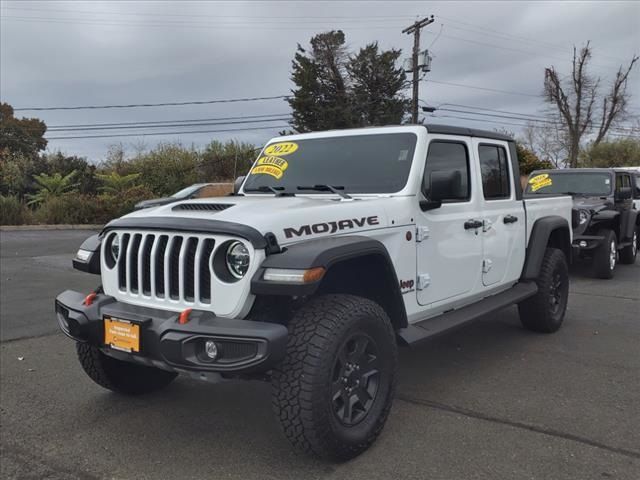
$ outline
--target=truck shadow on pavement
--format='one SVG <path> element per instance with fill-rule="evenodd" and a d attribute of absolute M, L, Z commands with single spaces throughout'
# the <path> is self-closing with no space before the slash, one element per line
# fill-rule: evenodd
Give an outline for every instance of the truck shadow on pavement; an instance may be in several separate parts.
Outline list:
<path fill-rule="evenodd" d="M 215 456 L 217 461 L 229 466 L 245 463 L 247 453 L 273 468 L 334 469 L 330 465 L 294 452 L 280 431 L 270 406 L 270 385 L 260 382 L 225 382 L 213 385 L 180 377 L 164 391 L 142 397 L 124 397 L 94 389 L 89 403 L 81 407 L 80 417 L 96 425 L 102 425 L 105 418 L 109 419 L 109 430 L 117 432 L 118 443 L 107 446 L 114 454 L 125 445 L 129 454 L 151 457 L 160 462 L 170 458 L 184 462 L 196 462 L 204 456 Z M 467 401 L 461 393 L 475 390 L 479 379 L 488 386 L 500 380 L 503 364 L 519 357 L 542 337 L 520 328 L 514 308 L 459 331 L 410 349 L 401 349 L 397 398 L 386 428 L 377 444 L 352 463 L 362 462 L 389 448 L 393 433 L 402 429 L 394 412 L 402 407 L 403 399 L 412 398 L 442 402 Z M 438 413 L 424 408 L 421 415 L 430 416 Z M 523 390 L 515 384 L 514 391 Z"/>

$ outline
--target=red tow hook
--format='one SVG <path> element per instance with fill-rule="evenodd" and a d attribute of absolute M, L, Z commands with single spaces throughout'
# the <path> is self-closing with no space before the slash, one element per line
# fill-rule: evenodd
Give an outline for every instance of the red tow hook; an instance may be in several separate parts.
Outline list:
<path fill-rule="evenodd" d="M 90 292 L 85 298 L 83 302 L 84 305 L 87 306 L 91 306 L 98 294 L 95 292 Z"/>
<path fill-rule="evenodd" d="M 181 312 L 178 319 L 178 323 L 182 325 L 186 324 L 189 320 L 189 316 L 192 310 L 191 308 L 188 308 Z"/>

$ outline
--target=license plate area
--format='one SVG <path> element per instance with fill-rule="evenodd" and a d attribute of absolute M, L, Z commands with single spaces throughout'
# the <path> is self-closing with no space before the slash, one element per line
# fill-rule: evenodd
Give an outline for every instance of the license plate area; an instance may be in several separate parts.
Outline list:
<path fill-rule="evenodd" d="M 104 343 L 112 348 L 122 351 L 140 353 L 140 325 L 129 320 L 115 317 L 108 315 L 104 315 L 103 319 L 104 325 Z"/>

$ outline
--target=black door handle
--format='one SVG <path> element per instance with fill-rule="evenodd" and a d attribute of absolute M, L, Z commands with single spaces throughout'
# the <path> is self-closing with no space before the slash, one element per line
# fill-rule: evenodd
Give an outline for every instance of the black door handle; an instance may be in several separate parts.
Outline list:
<path fill-rule="evenodd" d="M 483 222 L 479 220 L 472 219 L 467 221 L 464 224 L 464 228 L 468 230 L 469 229 L 475 229 L 480 228 L 483 226 Z"/>
<path fill-rule="evenodd" d="M 506 215 L 503 219 L 503 221 L 505 224 L 514 223 L 518 221 L 518 217 L 511 215 Z"/>

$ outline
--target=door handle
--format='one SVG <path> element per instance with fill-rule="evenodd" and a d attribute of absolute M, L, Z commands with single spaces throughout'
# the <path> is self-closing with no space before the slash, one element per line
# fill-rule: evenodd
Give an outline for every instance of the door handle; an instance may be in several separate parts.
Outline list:
<path fill-rule="evenodd" d="M 469 229 L 475 229 L 480 228 L 483 226 L 483 222 L 479 220 L 471 219 L 464 223 L 464 228 L 468 230 Z"/>
<path fill-rule="evenodd" d="M 507 215 L 503 218 L 503 222 L 506 224 L 514 223 L 518 221 L 518 217 L 511 215 Z"/>

